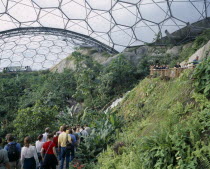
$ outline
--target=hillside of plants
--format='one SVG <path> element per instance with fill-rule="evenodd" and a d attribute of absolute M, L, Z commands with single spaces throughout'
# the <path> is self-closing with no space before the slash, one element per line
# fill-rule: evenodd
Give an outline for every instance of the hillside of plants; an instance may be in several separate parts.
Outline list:
<path fill-rule="evenodd" d="M 143 169 L 148 168 L 167 169 L 180 168 L 184 169 L 188 168 L 193 169 L 205 168 L 206 169 L 210 168 L 210 102 L 208 98 L 210 97 L 209 82 L 209 58 L 208 60 L 208 68 L 202 68 L 203 65 L 198 67 L 195 72 L 187 71 L 179 78 L 174 80 L 166 81 L 156 78 L 152 79 L 146 78 L 136 87 L 129 93 L 119 107 L 113 111 L 118 114 L 123 116 L 126 122 L 114 145 L 108 147 L 107 151 L 100 155 L 98 165 L 94 168 L 112 169 L 110 168 L 123 169 Z M 192 78 L 202 78 L 202 80 Z"/>
<path fill-rule="evenodd" d="M 210 100 L 210 58 L 204 58 L 202 62 L 197 66 L 195 70 L 186 70 L 180 78 L 168 80 L 160 78 L 147 77 L 149 74 L 149 65 L 157 63 L 156 58 L 145 57 L 136 67 L 124 57 L 122 53 L 107 66 L 101 65 L 92 59 L 90 55 L 84 55 L 77 51 L 70 55 L 75 64 L 75 70 L 66 70 L 61 73 L 53 73 L 49 71 L 45 71 L 14 73 L 0 73 L 0 118 L 1 124 L 0 133 L 0 137 L 4 137 L 8 133 L 14 133 L 17 140 L 22 143 L 25 136 L 31 136 L 34 141 L 39 134 L 43 133 L 44 128 L 49 127 L 53 130 L 57 130 L 60 125 L 67 124 L 71 126 L 78 124 L 87 124 L 92 128 L 92 133 L 84 141 L 80 146 L 77 152 L 77 157 L 84 165 L 88 169 L 98 168 L 107 169 L 151 169 L 155 168 L 159 169 L 188 168 L 210 168 Z M 192 47 L 180 54 L 181 61 L 186 59 L 198 49 L 207 43 L 210 38 L 210 33 L 207 31 L 196 39 L 193 43 Z M 115 100 L 129 92 L 119 106 L 105 113 L 104 110 Z M 172 67 L 176 64 L 177 58 L 172 58 L 169 56 L 158 59 L 159 64 L 166 64 Z M 72 105 L 80 105 L 80 109 L 76 112 L 72 110 Z"/>

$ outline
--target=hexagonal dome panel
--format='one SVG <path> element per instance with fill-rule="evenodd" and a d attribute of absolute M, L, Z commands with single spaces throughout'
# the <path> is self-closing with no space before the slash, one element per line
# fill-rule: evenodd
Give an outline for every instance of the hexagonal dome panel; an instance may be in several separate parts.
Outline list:
<path fill-rule="evenodd" d="M 11 58 L 11 60 L 15 62 L 19 62 L 24 59 L 24 56 L 21 54 L 14 54 Z"/>
<path fill-rule="evenodd" d="M 16 46 L 15 42 L 9 42 L 4 44 L 0 47 L 5 50 L 6 50 L 14 48 Z"/>
<path fill-rule="evenodd" d="M 28 56 L 30 58 L 36 55 L 38 53 L 36 51 L 32 49 L 28 49 L 27 51 L 23 52 L 23 56 L 27 58 Z"/>
<path fill-rule="evenodd" d="M 79 21 L 77 20 L 72 21 L 68 22 L 67 27 L 66 25 L 66 29 L 72 31 L 86 35 L 89 35 L 91 30 L 88 24 L 87 23 L 87 22 L 79 20 Z"/>
<path fill-rule="evenodd" d="M 41 63 L 46 60 L 45 55 L 38 55 L 40 54 L 36 55 L 33 57 L 33 61 L 37 63 Z"/>
<path fill-rule="evenodd" d="M 0 3 L 0 13 L 4 13 L 6 10 L 7 0 L 1 0 Z"/>
<path fill-rule="evenodd" d="M 87 20 L 89 24 L 93 31 L 100 32 L 108 32 L 110 29 L 110 25 L 112 25 L 112 18 L 109 12 L 100 11 L 96 10 L 92 10 L 90 14 L 89 15 Z"/>
<path fill-rule="evenodd" d="M 7 67 L 13 62 L 9 59 L 2 59 L 1 61 L 0 59 L 0 63 L 2 67 Z"/>
<path fill-rule="evenodd" d="M 41 41 L 40 44 L 41 46 L 46 47 L 50 47 L 54 45 L 54 43 L 53 42 L 49 40 L 44 40 L 46 41 Z"/>
<path fill-rule="evenodd" d="M 56 8 L 57 7 L 58 8 L 60 3 L 59 0 L 33 0 L 34 3 L 38 5 L 36 6 L 39 6 L 41 8 Z"/>
<path fill-rule="evenodd" d="M 132 39 L 133 35 L 133 30 L 132 32 L 131 28 L 123 26 L 116 26 L 111 30 L 110 35 L 113 40 L 114 43 L 120 45 L 124 46 L 128 46 L 130 43 Z"/>
<path fill-rule="evenodd" d="M 18 21 L 20 22 L 24 22 L 35 21 L 37 18 L 37 16 L 39 9 L 34 7 L 34 5 L 31 1 L 27 0 L 23 0 L 19 1 L 17 0 L 13 0 L 15 1 L 8 1 L 8 12 L 7 10 L 8 14 L 9 14 Z"/>
<path fill-rule="evenodd" d="M 18 27 L 19 25 L 20 24 L 8 15 L 7 14 L 3 14 L 1 15 L 0 16 L 0 23 L 1 27 L 0 25 L 0 31 L 4 31 L 8 29 L 13 29 Z"/>
<path fill-rule="evenodd" d="M 160 23 L 161 22 L 166 18 L 170 16 L 169 9 L 169 8 L 166 1 L 164 3 L 163 1 L 160 3 L 150 3 L 146 1 L 141 1 L 138 6 L 139 6 L 139 10 L 141 15 L 143 19 L 156 23 Z M 149 4 L 143 4 L 147 2 Z"/>
<path fill-rule="evenodd" d="M 85 2 L 83 1 L 85 0 L 63 0 L 61 5 L 61 9 L 65 15 L 69 18 L 74 19 L 85 19 L 90 10 L 87 7 Z"/>
<path fill-rule="evenodd" d="M 155 38 L 159 32 L 159 28 L 158 25 L 147 21 L 140 21 L 136 26 L 134 29 L 135 34 L 138 40 L 148 43 L 152 42 L 156 39 Z"/>
<path fill-rule="evenodd" d="M 113 5 L 113 1 L 111 0 L 105 0 L 101 1 L 97 0 L 87 0 L 87 2 L 91 8 L 92 9 L 106 11 L 110 10 Z"/>
<path fill-rule="evenodd" d="M 27 50 L 27 47 L 24 45 L 19 45 L 17 46 L 16 46 L 11 50 L 15 53 L 21 53 Z"/>
<path fill-rule="evenodd" d="M 37 53 L 40 54 L 45 55 L 49 53 L 50 52 L 49 48 L 45 47 L 41 47 L 37 49 Z"/>
<path fill-rule="evenodd" d="M 38 20 L 41 25 L 45 27 L 63 28 L 64 28 L 66 23 L 67 23 L 67 20 L 64 15 L 60 10 L 56 9 L 42 9 L 39 15 L 39 19 Z"/>
<path fill-rule="evenodd" d="M 202 1 L 198 2 L 196 2 L 196 6 L 195 7 L 195 3 L 189 2 L 185 2 L 181 3 L 176 1 L 177 2 L 171 2 L 171 10 L 172 14 L 174 17 L 179 19 L 185 22 L 193 23 L 201 19 L 204 19 L 205 16 L 203 16 L 202 11 L 201 9 L 204 8 L 205 10 L 204 3 Z"/>
<path fill-rule="evenodd" d="M 137 21 L 141 18 L 137 8 L 136 6 L 124 3 L 118 3 L 113 7 L 112 11 L 112 15 L 116 23 L 122 25 L 126 26 L 130 26 L 130 27 L 134 25 L 136 22 Z"/>
<path fill-rule="evenodd" d="M 31 42 L 26 45 L 28 49 L 36 49 L 40 47 L 40 46 L 39 42 L 32 42 L 34 41 Z"/>

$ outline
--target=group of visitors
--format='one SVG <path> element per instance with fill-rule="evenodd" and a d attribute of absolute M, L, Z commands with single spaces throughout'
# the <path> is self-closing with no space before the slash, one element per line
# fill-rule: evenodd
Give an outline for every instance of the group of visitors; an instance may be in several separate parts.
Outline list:
<path fill-rule="evenodd" d="M 150 69 L 169 69 L 169 66 L 167 65 L 150 65 Z"/>
<path fill-rule="evenodd" d="M 51 133 L 50 128 L 46 128 L 44 134 L 40 134 L 37 139 L 34 147 L 32 144 L 32 139 L 28 136 L 24 138 L 24 145 L 22 149 L 20 144 L 16 142 L 14 136 L 11 134 L 7 134 L 6 137 L 7 144 L 5 145 L 4 149 L 0 147 L 0 169 L 22 169 L 20 168 L 27 169 L 55 169 L 58 164 L 60 169 L 69 169 L 69 164 L 75 157 L 75 153 L 79 145 L 83 140 L 83 139 L 89 135 L 91 131 L 90 127 L 77 125 L 72 127 L 65 125 L 60 127 L 59 131 Z M 2 144 L 2 140 L 0 137 L 0 144 Z M 64 166 L 65 163 L 65 168 Z"/>
<path fill-rule="evenodd" d="M 181 66 L 179 62 L 178 61 L 174 67 L 175 68 L 186 68 L 193 67 L 194 68 L 198 63 L 199 65 L 199 56 L 196 56 L 196 57 L 193 61 L 189 63 L 185 63 Z M 169 69 L 170 68 L 169 65 L 150 65 L 150 70 L 155 69 Z"/>

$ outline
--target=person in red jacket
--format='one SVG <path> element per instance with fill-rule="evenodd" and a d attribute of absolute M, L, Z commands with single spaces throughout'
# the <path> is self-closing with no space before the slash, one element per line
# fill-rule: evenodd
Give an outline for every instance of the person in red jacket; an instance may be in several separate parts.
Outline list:
<path fill-rule="evenodd" d="M 44 143 L 42 148 L 41 151 L 42 158 L 43 162 L 43 167 L 46 169 L 56 169 L 56 165 L 58 165 L 57 156 L 55 147 L 56 147 L 55 143 L 53 141 L 53 134 L 48 134 L 47 138 L 47 142 Z"/>

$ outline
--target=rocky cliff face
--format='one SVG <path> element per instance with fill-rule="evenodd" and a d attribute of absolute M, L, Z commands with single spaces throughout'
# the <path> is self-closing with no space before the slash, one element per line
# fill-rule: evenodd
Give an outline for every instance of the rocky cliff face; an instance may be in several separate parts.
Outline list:
<path fill-rule="evenodd" d="M 181 46 L 165 47 L 167 46 L 144 46 L 129 48 L 125 49 L 122 53 L 115 55 L 111 55 L 105 52 L 100 52 L 93 48 L 87 48 L 79 49 L 78 51 L 84 55 L 87 55 L 92 56 L 93 60 L 94 60 L 103 65 L 108 65 L 115 59 L 121 55 L 122 55 L 132 63 L 136 66 L 140 61 L 142 58 L 147 57 L 154 58 L 159 59 L 157 58 L 168 56 L 172 59 L 179 56 L 181 52 L 189 48 L 191 48 L 193 43 L 189 43 Z M 70 56 L 63 60 L 52 68 L 51 69 L 52 72 L 61 72 L 65 69 L 70 69 L 74 70 L 75 68 L 74 60 L 71 59 L 71 54 Z M 210 42 L 200 49 L 191 57 L 189 59 L 187 62 L 190 62 L 195 59 L 196 56 L 199 56 L 201 58 L 204 56 L 209 49 L 210 45 Z M 184 66 L 184 62 L 180 64 Z"/>
<path fill-rule="evenodd" d="M 188 44 L 181 46 L 168 47 L 164 46 L 142 46 L 138 47 L 130 48 L 125 49 L 121 54 L 122 55 L 130 61 L 136 66 L 137 66 L 141 59 L 145 57 L 155 58 L 157 59 L 159 58 L 168 56 L 172 58 L 177 57 L 179 56 L 181 52 L 187 48 L 191 47 L 192 43 L 188 43 Z M 102 64 L 107 65 L 112 61 L 120 55 L 116 55 L 114 56 L 109 58 Z"/>
<path fill-rule="evenodd" d="M 192 66 L 193 59 L 194 60 L 195 60 L 197 56 L 199 60 L 201 60 L 205 57 L 206 57 L 210 56 L 210 40 L 208 43 L 199 49 L 190 57 L 189 58 L 188 60 L 182 62 L 181 65 L 181 66 L 185 66 L 183 65 L 188 64 L 188 66 Z"/>
<path fill-rule="evenodd" d="M 82 53 L 83 55 L 87 55 L 92 56 L 93 60 L 98 62 L 98 63 L 102 64 L 108 60 L 110 56 L 111 57 L 114 55 L 111 55 L 105 52 L 100 52 L 93 48 L 84 48 L 82 49 L 78 49 L 78 52 Z M 55 72 L 61 73 L 65 69 L 70 69 L 74 70 L 75 69 L 75 65 L 74 60 L 71 59 L 71 55 L 69 56 L 65 59 L 63 60 L 59 63 L 50 69 L 50 71 Z"/>

